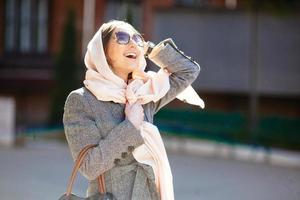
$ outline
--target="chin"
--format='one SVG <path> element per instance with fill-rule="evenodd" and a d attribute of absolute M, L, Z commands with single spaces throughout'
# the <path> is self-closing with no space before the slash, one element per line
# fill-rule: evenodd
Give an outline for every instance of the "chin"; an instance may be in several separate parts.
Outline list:
<path fill-rule="evenodd" d="M 133 71 L 138 68 L 138 65 L 136 64 L 128 64 L 126 68 L 130 71 L 132 72 Z"/>

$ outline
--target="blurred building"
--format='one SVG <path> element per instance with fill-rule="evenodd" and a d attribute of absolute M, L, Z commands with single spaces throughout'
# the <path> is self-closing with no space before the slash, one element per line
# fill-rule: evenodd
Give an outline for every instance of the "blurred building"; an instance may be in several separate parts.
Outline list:
<path fill-rule="evenodd" d="M 252 1 L 232 0 L 136 0 L 128 1 L 86 0 L 0 0 L 0 12 L 2 16 L 0 20 L 0 95 L 14 97 L 16 104 L 16 120 L 18 126 L 23 126 L 47 123 L 50 102 L 49 93 L 53 87 L 53 74 L 55 59 L 60 47 L 62 34 L 66 19 L 68 10 L 73 9 L 76 14 L 77 43 L 79 54 L 83 56 L 88 42 L 99 26 L 104 22 L 110 19 L 123 19 L 130 14 L 131 20 L 135 27 L 145 34 L 145 38 L 157 42 L 168 37 L 172 37 L 181 49 L 200 63 L 202 70 L 200 76 L 193 84 L 205 101 L 208 110 L 243 111 L 247 112 L 251 106 L 250 102 L 254 100 L 254 106 L 258 109 L 258 113 L 291 116 L 299 116 L 300 112 L 299 102 L 300 98 L 300 19 L 299 14 L 275 15 L 270 12 L 260 12 L 250 11 L 249 5 Z"/>
<path fill-rule="evenodd" d="M 86 28 L 83 24 L 84 12 L 84 5 L 88 2 L 93 2 L 95 11 L 93 20 L 92 29 L 87 31 L 93 32 L 96 26 L 103 21 L 104 5 L 105 1 L 94 1 L 72 0 L 63 1 L 57 0 L 0 0 L 0 12 L 2 16 L 0 19 L 0 96 L 9 96 L 15 98 L 16 106 L 16 121 L 18 126 L 20 125 L 24 126 L 45 123 L 48 118 L 50 99 L 50 93 L 53 88 L 53 79 L 55 59 L 60 48 L 63 31 L 68 12 L 71 8 L 76 14 L 77 45 L 80 52 L 82 46 L 83 36 L 83 29 Z"/>

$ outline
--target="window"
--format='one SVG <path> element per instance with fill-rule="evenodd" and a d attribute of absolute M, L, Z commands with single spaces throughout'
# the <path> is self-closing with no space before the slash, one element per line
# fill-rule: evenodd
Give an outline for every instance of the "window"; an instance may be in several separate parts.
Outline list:
<path fill-rule="evenodd" d="M 48 43 L 48 0 L 6 0 L 5 5 L 5 51 L 8 52 L 33 53 L 42 53 L 47 51 Z"/>
<path fill-rule="evenodd" d="M 237 6 L 238 0 L 175 0 L 176 5 L 187 7 L 196 7 L 211 8 L 215 7 L 217 8 L 224 7 L 230 9 L 235 9 Z"/>
<path fill-rule="evenodd" d="M 185 6 L 188 7 L 192 7 L 196 6 L 197 7 L 201 7 L 209 5 L 210 1 L 208 0 L 177 0 L 175 1 L 177 5 Z"/>

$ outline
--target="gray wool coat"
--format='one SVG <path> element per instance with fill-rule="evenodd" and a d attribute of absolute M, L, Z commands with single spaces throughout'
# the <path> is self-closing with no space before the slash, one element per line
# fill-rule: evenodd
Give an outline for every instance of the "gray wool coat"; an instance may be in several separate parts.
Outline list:
<path fill-rule="evenodd" d="M 89 144 L 99 144 L 98 146 L 90 150 L 85 158 L 79 172 L 90 181 L 87 192 L 87 197 L 98 191 L 97 178 L 100 174 L 104 174 L 107 191 L 113 193 L 117 200 L 158 200 L 160 197 L 155 185 L 155 180 L 154 173 L 151 167 L 137 162 L 132 155 L 132 151 L 137 147 L 143 143 L 143 139 L 139 132 L 130 121 L 126 119 L 124 114 L 125 104 L 110 102 L 99 101 L 87 88 L 84 87 L 71 92 L 67 98 L 65 104 L 63 120 L 66 137 L 73 159 L 75 159 L 82 148 Z M 155 64 L 162 68 L 166 68 L 171 73 L 170 77 L 170 89 L 166 95 L 157 102 L 153 102 L 143 105 L 145 116 L 144 120 L 153 123 L 153 115 L 165 105 L 171 101 L 182 91 L 196 79 L 200 71 L 200 67 L 196 62 L 179 50 L 171 39 L 166 39 L 160 43 L 164 44 L 159 50 L 157 54 L 151 59 Z"/>

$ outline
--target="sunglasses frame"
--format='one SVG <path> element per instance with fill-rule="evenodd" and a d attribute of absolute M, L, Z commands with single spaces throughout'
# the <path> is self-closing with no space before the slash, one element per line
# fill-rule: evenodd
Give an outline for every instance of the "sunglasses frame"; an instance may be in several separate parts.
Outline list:
<path fill-rule="evenodd" d="M 144 46 L 144 41 L 145 41 L 142 36 L 141 34 L 135 33 L 132 35 L 131 35 L 128 33 L 124 31 L 118 31 L 114 33 L 115 37 L 115 38 L 118 44 L 125 45 L 127 45 L 130 41 L 131 40 L 140 47 L 145 47 Z M 124 43 L 120 42 L 118 35 L 118 33 L 121 33 L 127 35 L 128 38 L 126 43 Z M 142 42 L 142 46 L 141 45 L 140 46 L 138 42 L 134 40 L 134 37 L 138 37 L 140 38 Z"/>

